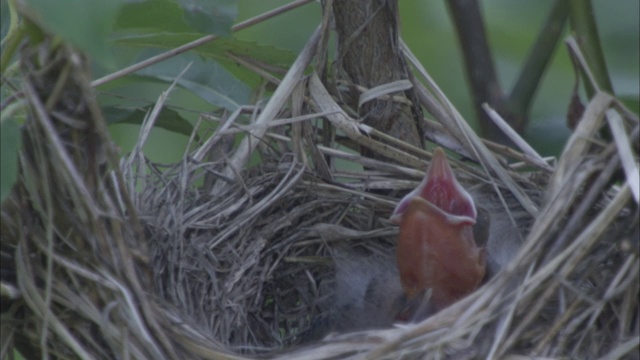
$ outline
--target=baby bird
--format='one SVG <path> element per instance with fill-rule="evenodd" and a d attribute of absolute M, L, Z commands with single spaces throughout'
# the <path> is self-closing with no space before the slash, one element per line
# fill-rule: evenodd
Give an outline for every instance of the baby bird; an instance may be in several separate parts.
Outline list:
<path fill-rule="evenodd" d="M 458 183 L 442 149 L 437 148 L 421 184 L 400 201 L 391 216 L 390 220 L 400 226 L 395 257 L 391 254 L 366 255 L 350 251 L 344 251 L 334 257 L 336 275 L 333 282 L 327 285 L 324 292 L 331 294 L 323 306 L 329 315 L 314 325 L 311 339 L 333 332 L 342 332 L 390 327 L 394 324 L 420 321 L 454 303 L 474 291 L 486 278 L 494 275 L 516 255 L 529 219 L 525 211 L 519 211 L 512 200 L 508 203 L 518 225 L 513 224 L 502 205 L 490 189 L 480 186 L 469 187 L 469 192 Z"/>
<path fill-rule="evenodd" d="M 437 148 L 422 183 L 414 190 L 402 199 L 391 216 L 392 221 L 399 224 L 396 258 L 400 280 L 410 304 L 423 297 L 426 291 L 431 291 L 429 303 L 432 312 L 440 311 L 475 290 L 485 276 L 486 260 L 484 250 L 475 243 L 473 230 L 478 214 L 472 197 L 457 181 L 442 149 Z M 424 308 L 424 304 L 412 307 Z"/>

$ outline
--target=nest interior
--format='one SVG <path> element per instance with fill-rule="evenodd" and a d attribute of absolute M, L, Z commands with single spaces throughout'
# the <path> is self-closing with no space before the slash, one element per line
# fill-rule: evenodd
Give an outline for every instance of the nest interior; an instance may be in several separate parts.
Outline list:
<path fill-rule="evenodd" d="M 638 119 L 613 98 L 600 92 L 589 104 L 564 153 L 551 171 L 529 161 L 530 171 L 516 171 L 499 160 L 506 156 L 527 159 L 515 150 L 497 154 L 471 132 L 475 148 L 490 171 L 470 163 L 454 161 L 462 179 L 495 189 L 530 219 L 531 227 L 522 231 L 524 241 L 510 263 L 474 294 L 418 324 L 314 338 L 313 327 L 329 315 L 336 258 L 344 251 L 354 251 L 371 257 L 392 254 L 396 230 L 387 219 L 397 199 L 420 180 L 429 153 L 371 136 L 355 136 L 347 114 L 307 116 L 286 111 L 275 94 L 251 124 L 233 124 L 239 117 L 231 117 L 210 136 L 194 142 L 181 162 L 166 167 L 149 162 L 141 149 L 155 118 L 148 117 L 135 150 L 122 158 L 114 151 L 90 86 L 86 64 L 70 47 L 49 45 L 46 51 L 24 51 L 25 92 L 32 110 L 23 130 L 20 183 L 2 209 L 3 358 L 14 346 L 24 354 L 68 358 L 240 358 L 245 356 L 295 358 L 400 358 L 535 356 L 583 358 L 632 356 L 639 340 L 638 301 L 638 187 L 629 181 L 638 164 Z M 329 100 L 316 76 L 304 77 L 301 69 L 293 83 L 306 85 L 304 92 L 311 100 L 300 107 L 304 115 L 335 112 L 336 103 Z M 400 164 L 360 155 L 322 137 L 320 117 L 355 142 L 390 159 L 402 158 Z M 243 142 L 229 150 L 223 141 L 236 127 L 246 132 Z M 609 142 L 598 138 L 599 130 L 608 126 L 615 135 Z M 267 116 L 287 120 L 276 126 L 260 123 Z M 358 165 L 359 171 L 337 165 L 341 160 Z M 250 155 L 260 157 L 259 164 L 247 166 Z M 46 53 L 48 67 L 37 65 Z"/>

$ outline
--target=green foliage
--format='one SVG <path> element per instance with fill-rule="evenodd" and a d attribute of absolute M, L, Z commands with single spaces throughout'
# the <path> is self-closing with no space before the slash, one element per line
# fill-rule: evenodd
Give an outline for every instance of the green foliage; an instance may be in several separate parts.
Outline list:
<path fill-rule="evenodd" d="M 10 11 L 8 3 L 8 1 L 4 0 L 0 1 L 0 34 L 3 39 L 5 37 L 9 30 L 10 22 Z"/>
<path fill-rule="evenodd" d="M 214 106 L 233 111 L 242 105 L 248 103 L 251 90 L 247 85 L 237 79 L 222 66 L 212 61 L 206 61 L 193 54 L 184 54 L 181 56 L 172 58 L 153 65 L 138 72 L 138 75 L 165 82 L 169 84 L 176 80 L 179 85 L 208 102 Z M 141 58 L 147 58 L 149 53 L 145 50 Z M 188 68 L 182 76 L 178 77 L 181 72 Z"/>
<path fill-rule="evenodd" d="M 165 33 L 191 33 L 225 35 L 229 35 L 234 20 L 237 15 L 237 6 L 235 0 L 219 0 L 215 1 L 201 0 L 149 0 L 141 2 L 130 2 L 122 6 L 115 23 L 114 30 L 129 32 L 134 30 L 146 33 L 160 32 Z"/>
<path fill-rule="evenodd" d="M 194 30 L 186 23 L 179 4 L 173 0 L 148 0 L 139 2 L 133 1 L 122 6 L 119 12 L 114 25 L 114 30 L 120 35 L 124 34 L 128 35 L 135 32 L 149 33 L 158 32 L 165 32 L 174 33 L 191 32 Z"/>
<path fill-rule="evenodd" d="M 138 1 L 104 0 L 26 0 L 28 17 L 38 25 L 72 43 L 90 55 L 95 68 L 96 78 L 155 55 L 212 34 L 222 37 L 111 83 L 98 88 L 99 99 L 111 126 L 123 127 L 141 123 L 147 111 L 175 77 L 189 65 L 189 69 L 178 82 L 178 88 L 171 94 L 157 126 L 181 137 L 192 129 L 198 113 L 222 109 L 233 111 L 239 106 L 251 102 L 252 93 L 264 80 L 234 59 L 254 60 L 286 70 L 320 20 L 322 11 L 318 4 L 309 4 L 250 27 L 231 36 L 231 25 L 289 2 L 285 0 L 151 0 Z M 444 91 L 467 119 L 474 119 L 457 41 L 444 3 L 413 0 L 399 1 L 402 30 L 401 35 Z M 551 4 L 534 2 L 526 3 L 500 0 L 483 4 L 483 13 L 500 80 L 505 91 L 510 89 Z M 623 0 L 613 6 L 593 1 L 595 19 L 599 28 L 603 49 L 615 90 L 636 112 L 638 107 L 638 46 L 637 1 Z M 531 112 L 532 119 L 527 138 L 546 154 L 557 153 L 568 133 L 563 121 L 575 77 L 565 50 L 561 45 L 557 50 L 536 97 Z M 2 30 L 4 36 L 8 30 L 7 1 L 2 1 Z M 3 61 L 9 43 L 3 39 Z M 8 94 L 3 83 L 3 96 Z"/>
<path fill-rule="evenodd" d="M 146 112 L 156 100 L 160 92 L 165 90 L 172 81 L 177 80 L 178 89 L 173 92 L 158 120 L 157 127 L 184 135 L 190 133 L 197 118 L 194 114 L 172 107 L 179 103 L 179 108 L 206 111 L 221 109 L 233 111 L 242 105 L 249 103 L 252 90 L 262 82 L 260 76 L 230 59 L 229 54 L 240 58 L 256 60 L 286 69 L 295 60 L 295 55 L 290 51 L 229 37 L 223 37 L 197 47 L 190 51 L 154 64 L 112 84 L 100 88 L 110 95 L 122 97 L 122 102 L 109 101 L 105 103 L 106 117 L 110 124 L 141 124 Z M 227 35 L 237 12 L 235 1 L 173 0 L 149 0 L 144 2 L 131 2 L 123 6 L 116 21 L 110 40 L 122 68 L 199 39 L 208 34 Z M 205 107 L 193 98 L 203 99 L 209 106 Z M 181 77 L 176 76 L 189 67 Z M 210 18 L 204 18 L 205 14 L 210 14 Z M 157 84 L 165 84 L 163 89 Z"/>
<path fill-rule="evenodd" d="M 228 58 L 228 53 L 239 57 L 253 59 L 275 66 L 285 68 L 293 62 L 295 55 L 292 51 L 271 46 L 258 44 L 254 41 L 246 41 L 235 38 L 221 38 L 213 42 L 202 45 L 189 52 L 197 54 L 206 59 L 213 60 L 215 64 L 221 65 L 235 77 L 249 86 L 253 87 L 259 84 L 260 79 L 255 73 L 242 66 L 238 66 Z M 169 50 L 199 39 L 203 35 L 186 32 L 158 32 L 151 34 L 123 34 L 113 39 L 113 43 L 123 48 L 142 49 L 155 48 Z M 186 54 L 182 54 L 177 58 L 190 56 Z"/>
<path fill-rule="evenodd" d="M 640 97 L 639 99 L 637 95 L 635 96 L 620 96 L 619 98 L 623 103 L 626 106 L 633 112 L 636 114 L 640 114 Z"/>
<path fill-rule="evenodd" d="M 38 25 L 51 32 L 60 36 L 65 40 L 81 49 L 91 56 L 93 60 L 111 68 L 115 65 L 109 44 L 107 40 L 123 0 L 111 0 L 107 1 L 99 0 L 58 0 L 54 1 L 46 0 L 28 0 L 29 10 L 29 16 L 36 21 Z"/>
<path fill-rule="evenodd" d="M 210 33 L 215 34 L 228 35 L 234 20 L 237 15 L 237 5 L 235 0 L 219 0 L 215 1 L 203 0 L 178 0 L 184 10 L 184 16 L 186 21 L 194 28 L 203 33 Z"/>
<path fill-rule="evenodd" d="M 151 105 L 144 108 L 127 109 L 113 106 L 103 107 L 103 113 L 109 124 L 124 124 L 124 123 L 140 125 L 140 119 L 142 119 L 153 110 Z M 191 123 L 174 110 L 166 107 L 162 109 L 156 120 L 155 126 L 179 134 L 190 136 L 194 129 Z"/>
<path fill-rule="evenodd" d="M 10 118 L 8 119 L 3 119 L 0 124 L 0 182 L 0 202 L 2 202 L 9 194 L 17 178 L 18 168 L 18 151 L 20 147 L 20 126 L 15 119 Z"/>

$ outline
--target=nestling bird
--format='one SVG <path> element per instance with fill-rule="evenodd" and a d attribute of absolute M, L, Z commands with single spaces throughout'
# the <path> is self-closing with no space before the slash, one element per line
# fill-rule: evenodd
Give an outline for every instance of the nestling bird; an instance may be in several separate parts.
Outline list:
<path fill-rule="evenodd" d="M 475 290 L 485 276 L 486 258 L 484 250 L 475 243 L 473 229 L 478 214 L 472 197 L 457 181 L 442 149 L 437 148 L 422 183 L 417 188 L 402 199 L 391 216 L 392 221 L 399 224 L 396 257 L 401 283 L 410 302 L 417 297 L 422 298 L 426 291 L 431 291 L 430 304 L 432 311 L 440 311 Z"/>
<path fill-rule="evenodd" d="M 388 327 L 396 323 L 420 321 L 454 303 L 475 290 L 485 278 L 493 276 L 516 255 L 522 240 L 522 235 L 531 219 L 526 212 L 518 208 L 517 202 L 507 197 L 509 209 L 518 224 L 514 225 L 502 204 L 490 189 L 481 184 L 466 190 L 457 181 L 443 151 L 437 148 L 424 178 L 418 187 L 400 201 L 389 219 L 400 226 L 395 259 L 392 254 L 367 255 L 350 251 L 341 252 L 334 257 L 336 271 L 335 282 L 327 285 L 327 292 L 333 294 L 324 305 L 329 315 L 312 330 L 318 336 L 334 331 L 340 332 Z"/>

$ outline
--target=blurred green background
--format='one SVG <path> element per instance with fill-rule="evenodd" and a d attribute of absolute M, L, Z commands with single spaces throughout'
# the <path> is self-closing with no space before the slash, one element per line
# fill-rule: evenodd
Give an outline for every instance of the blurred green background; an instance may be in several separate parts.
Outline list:
<path fill-rule="evenodd" d="M 402 31 L 401 35 L 426 68 L 463 115 L 475 128 L 475 121 L 469 93 L 463 74 L 462 60 L 454 31 L 444 1 L 401 0 L 400 7 Z M 552 5 L 552 0 L 534 1 L 491 0 L 482 2 L 483 14 L 499 77 L 505 91 L 510 90 L 534 40 Z M 617 95 L 638 100 L 639 84 L 640 53 L 639 48 L 639 2 L 635 0 L 620 0 L 613 2 L 593 1 L 597 23 L 608 67 Z M 557 49 L 532 106 L 530 124 L 524 137 L 544 155 L 553 155 L 559 152 L 569 133 L 565 123 L 565 115 L 574 82 L 574 74 L 565 46 L 561 46 Z M 237 38 L 275 46 L 297 52 L 301 49 L 321 19 L 321 4 L 313 3 L 234 34 Z M 181 156 L 187 137 L 156 128 L 147 148 L 147 153 L 158 160 L 175 161 Z M 239 2 L 238 22 L 289 2 L 285 0 L 244 0 Z M 128 150 L 135 140 L 136 125 L 114 125 L 112 129 L 117 142 L 122 144 L 123 150 Z M 166 86 L 148 90 L 157 96 Z M 201 103 L 193 109 L 206 110 L 207 104 Z M 180 94 L 173 94 L 172 99 L 180 98 Z"/>
<path fill-rule="evenodd" d="M 472 126 L 476 126 L 468 89 L 464 77 L 461 54 L 444 1 L 404 0 L 399 2 L 402 30 L 401 35 L 432 76 Z M 535 38 L 553 4 L 552 0 L 529 1 L 515 0 L 481 1 L 485 22 L 499 77 L 505 92 L 509 92 Z M 640 2 L 633 0 L 601 1 L 592 1 L 608 69 L 617 95 L 637 106 L 640 89 L 639 69 L 640 65 L 639 35 L 640 31 Z M 562 43 L 557 49 L 532 106 L 529 125 L 524 137 L 544 155 L 553 155 L 559 152 L 569 133 L 565 123 L 565 115 L 575 78 L 565 47 Z M 321 11 L 319 2 L 313 2 L 295 10 L 233 34 L 235 38 L 289 50 L 292 60 L 320 21 Z M 129 100 L 134 104 L 138 98 L 153 102 L 168 87 L 166 83 L 150 81 L 143 82 L 130 78 L 124 78 L 97 88 L 101 105 L 120 104 Z M 188 136 L 155 127 L 144 152 L 153 160 L 166 163 L 176 161 L 181 158 L 188 140 Z M 200 112 L 206 113 L 215 110 L 213 105 L 179 87 L 170 96 L 167 104 L 194 125 Z M 106 70 L 95 64 L 95 79 L 130 64 L 141 58 L 140 47 L 120 45 L 113 46 L 115 66 Z M 238 15 L 236 23 L 289 2 L 289 0 L 244 0 L 238 2 Z M 118 123 L 110 126 L 113 137 L 125 154 L 131 149 L 138 135 L 139 124 Z M 7 21 L 6 0 L 2 0 L 2 31 L 6 33 Z M 173 25 L 166 22 L 155 25 L 160 33 L 164 27 Z M 253 79 L 247 90 L 256 85 L 257 80 Z"/>

